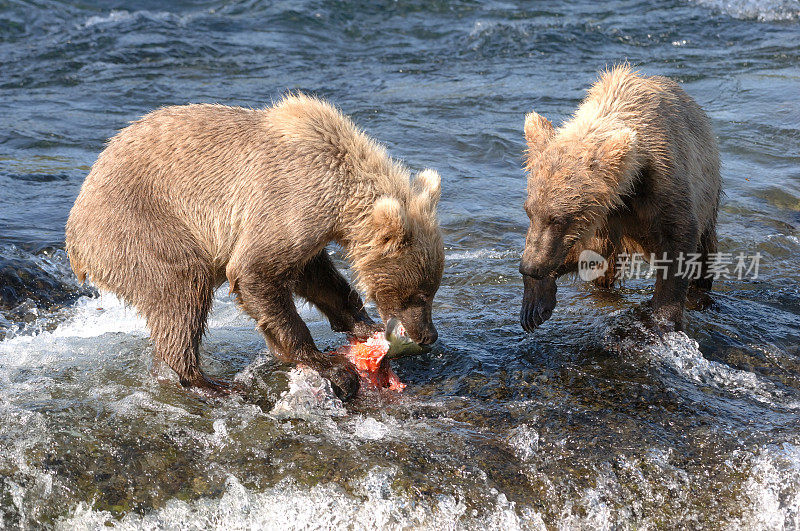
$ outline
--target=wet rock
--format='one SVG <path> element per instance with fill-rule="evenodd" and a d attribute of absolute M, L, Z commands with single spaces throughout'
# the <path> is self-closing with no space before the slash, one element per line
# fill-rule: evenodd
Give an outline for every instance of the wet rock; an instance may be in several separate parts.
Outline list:
<path fill-rule="evenodd" d="M 73 303 L 78 297 L 96 294 L 95 290 L 79 283 L 70 268 L 68 258 L 63 250 L 49 248 L 33 254 L 11 245 L 0 246 L 0 338 L 6 337 L 9 330 L 22 328 L 38 319 L 43 312 L 53 312 Z"/>

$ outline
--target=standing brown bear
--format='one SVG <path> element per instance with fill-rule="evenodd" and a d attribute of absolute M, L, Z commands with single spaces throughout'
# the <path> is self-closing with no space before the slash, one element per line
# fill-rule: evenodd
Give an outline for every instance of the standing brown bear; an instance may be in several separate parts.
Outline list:
<path fill-rule="evenodd" d="M 275 354 L 288 362 L 309 364 L 329 379 L 338 395 L 346 399 L 358 392 L 358 374 L 345 359 L 320 352 L 296 309 L 292 295 L 303 297 L 324 312 L 334 330 L 365 338 L 379 328 L 366 313 L 361 297 L 334 267 L 324 246 L 334 240 L 344 248 L 368 297 L 374 300 L 383 319 L 399 317 L 411 338 L 423 345 L 437 340 L 430 309 L 443 273 L 443 245 L 435 213 L 440 193 L 440 178 L 434 170 L 424 170 L 411 183 L 409 171 L 328 103 L 300 94 L 288 96 L 271 108 L 257 110 L 205 104 L 168 107 L 152 112 L 119 132 L 100 155 L 84 183 L 66 225 L 66 244 L 72 267 L 82 281 L 85 277 L 131 304 L 145 317 L 157 355 L 177 373 L 182 384 L 221 392 L 227 385 L 207 378 L 200 369 L 198 350 L 215 289 L 227 279 L 242 308 L 253 317 Z"/>
<path fill-rule="evenodd" d="M 549 318 L 555 305 L 556 277 L 576 270 L 581 252 L 589 249 L 607 258 L 611 267 L 595 282 L 609 287 L 614 282 L 616 256 L 625 253 L 666 258 L 666 273 L 658 275 L 651 304 L 656 318 L 679 330 L 689 281 L 680 271 L 682 260 L 697 252 L 700 256 L 701 276 L 691 281 L 699 288 L 710 289 L 712 280 L 705 277 L 717 247 L 716 221 L 721 189 L 718 152 L 710 123 L 702 109 L 676 83 L 663 77 L 645 77 L 621 65 L 601 75 L 573 116 L 556 131 L 547 119 L 532 112 L 526 116 L 524 129 L 528 148 L 528 196 L 524 207 L 531 221 L 520 267 L 525 286 L 520 323 L 529 332 Z"/>

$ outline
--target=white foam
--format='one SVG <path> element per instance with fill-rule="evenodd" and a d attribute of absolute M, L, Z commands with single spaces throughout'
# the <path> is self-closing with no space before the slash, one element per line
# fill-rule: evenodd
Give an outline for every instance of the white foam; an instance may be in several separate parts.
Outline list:
<path fill-rule="evenodd" d="M 82 298 L 75 306 L 76 313 L 74 317 L 56 328 L 51 334 L 54 337 L 64 338 L 73 337 L 85 338 L 96 337 L 109 333 L 143 334 L 147 333 L 144 319 L 131 307 L 127 306 L 114 295 L 106 293 L 97 298 Z"/>
<path fill-rule="evenodd" d="M 791 250 L 795 250 L 800 249 L 800 238 L 794 235 L 791 235 L 776 233 L 767 235 L 767 239 L 768 241 L 776 243 L 781 246 L 790 248 Z"/>
<path fill-rule="evenodd" d="M 757 529 L 800 529 L 800 447 L 787 443 L 778 446 L 770 445 L 761 449 L 758 455 L 753 461 L 753 465 L 745 485 L 744 491 L 751 503 L 746 509 L 746 514 L 740 523 L 742 528 Z"/>
<path fill-rule="evenodd" d="M 481 249 L 477 250 L 462 251 L 450 253 L 445 255 L 446 260 L 477 260 L 494 259 L 517 258 L 521 257 L 521 252 L 512 250 L 503 250 L 503 251 L 492 249 Z"/>
<path fill-rule="evenodd" d="M 226 423 L 224 419 L 216 419 L 213 423 L 213 427 L 214 431 L 213 440 L 217 445 L 224 445 L 229 440 L 229 436 L 227 427 Z"/>
<path fill-rule="evenodd" d="M 178 15 L 168 12 L 153 12 L 145 10 L 130 12 L 126 10 L 111 10 L 108 14 L 91 16 L 84 22 L 83 27 L 87 28 L 95 26 L 114 25 L 133 20 L 142 19 L 146 19 L 177 24 L 184 24 L 193 16 L 187 15 Z"/>
<path fill-rule="evenodd" d="M 145 321 L 133 307 L 126 305 L 111 293 L 101 293 L 99 297 L 82 297 L 68 310 L 59 316 L 48 315 L 42 316 L 39 322 L 29 326 L 24 334 L 10 336 L 0 342 L 0 367 L 17 367 L 49 365 L 58 360 L 66 360 L 100 358 L 109 341 L 87 342 L 82 340 L 101 338 L 110 334 L 121 334 L 126 337 L 145 338 L 150 336 Z M 239 309 L 233 298 L 227 295 L 222 287 L 216 294 L 212 311 L 208 321 L 209 329 L 222 328 L 253 329 L 253 321 Z M 316 310 L 309 305 L 299 305 L 298 310 L 302 317 L 314 319 L 321 318 Z M 55 318 L 64 318 L 53 330 L 45 330 Z"/>
<path fill-rule="evenodd" d="M 0 375 L 3 368 L 39 367 L 57 364 L 71 364 L 78 360 L 82 363 L 92 362 L 96 363 L 104 344 L 95 344 L 96 349 L 88 348 L 84 340 L 115 332 L 143 336 L 147 333 L 143 322 L 132 309 L 126 307 L 113 295 L 105 295 L 99 298 L 82 297 L 76 304 L 70 316 L 53 330 L 41 331 L 34 335 L 18 335 L 0 341 Z"/>
<path fill-rule="evenodd" d="M 706 359 L 700 349 L 698 343 L 683 332 L 668 332 L 661 337 L 638 321 L 627 322 L 627 332 L 621 342 L 615 343 L 611 330 L 607 331 L 604 341 L 609 348 L 623 352 L 643 352 L 653 361 L 671 369 L 683 377 L 703 387 L 713 387 L 730 393 L 748 398 L 770 406 L 792 409 L 800 409 L 800 404 L 788 392 L 778 387 L 775 383 L 752 372 L 737 369 L 726 364 Z"/>
<path fill-rule="evenodd" d="M 742 19 L 755 19 L 761 21 L 784 21 L 800 19 L 800 3 L 796 0 L 695 0 L 699 5 L 723 12 L 735 18 Z"/>
<path fill-rule="evenodd" d="M 114 23 L 134 18 L 134 16 L 129 12 L 125 10 L 112 10 L 106 15 L 98 15 L 89 17 L 84 23 L 84 27 L 89 27 L 102 24 Z"/>
<path fill-rule="evenodd" d="M 598 530 L 605 530 L 614 528 L 614 520 L 612 511 L 606 500 L 606 492 L 611 492 L 606 484 L 602 475 L 598 480 L 601 485 L 597 488 L 590 488 L 583 492 L 582 504 L 586 515 L 579 519 L 582 528 Z M 574 521 L 568 519 L 564 522 L 560 522 L 559 529 L 573 529 L 577 527 Z"/>
<path fill-rule="evenodd" d="M 800 406 L 796 401 L 786 400 L 787 393 L 779 389 L 770 381 L 750 372 L 736 369 L 725 364 L 706 359 L 699 348 L 699 344 L 682 332 L 672 332 L 665 335 L 664 341 L 650 346 L 649 351 L 654 357 L 695 382 L 702 385 L 716 387 L 736 394 L 743 395 L 769 405 L 787 407 L 794 410 Z"/>
<path fill-rule="evenodd" d="M 12 345 L 19 346 L 34 343 L 51 338 L 84 338 L 97 337 L 107 333 L 119 332 L 126 333 L 146 333 L 144 320 L 138 316 L 135 310 L 124 305 L 118 298 L 110 294 L 103 294 L 99 298 L 83 297 L 76 302 L 66 320 L 60 323 L 54 330 L 41 332 L 37 334 L 16 336 L 0 342 L 0 345 Z"/>
<path fill-rule="evenodd" d="M 157 529 L 395 529 L 421 528 L 426 529 L 545 529 L 540 514 L 529 512 L 524 523 L 517 513 L 513 502 L 509 502 L 504 494 L 496 493 L 496 502 L 484 517 L 470 517 L 463 502 L 450 495 L 441 495 L 429 502 L 413 502 L 394 493 L 390 483 L 395 473 L 388 469 L 373 469 L 366 478 L 354 481 L 354 488 L 368 499 L 352 496 L 336 485 L 324 484 L 309 488 L 301 487 L 291 480 L 285 480 L 273 487 L 257 493 L 242 485 L 236 477 L 228 476 L 225 493 L 218 499 L 206 498 L 187 503 L 176 499 L 171 500 L 162 508 L 141 516 L 131 513 L 116 521 L 108 511 L 94 511 L 82 501 L 69 517 L 61 519 L 56 525 L 57 529 L 82 530 L 101 530 L 109 527 L 124 530 Z"/>

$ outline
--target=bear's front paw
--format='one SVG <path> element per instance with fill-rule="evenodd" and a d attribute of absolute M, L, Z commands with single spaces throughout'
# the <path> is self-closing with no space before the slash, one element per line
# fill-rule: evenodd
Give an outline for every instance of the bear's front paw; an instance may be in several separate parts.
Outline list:
<path fill-rule="evenodd" d="M 347 401 L 353 398 L 358 392 L 360 385 L 360 378 L 354 366 L 343 359 L 342 361 L 334 364 L 329 367 L 317 370 L 324 377 L 330 381 L 333 391 L 340 400 Z"/>
<path fill-rule="evenodd" d="M 357 321 L 354 325 L 351 331 L 348 332 L 348 339 L 363 340 L 373 336 L 377 332 L 381 332 L 385 330 L 385 327 L 383 323 L 376 323 L 372 321 Z"/>

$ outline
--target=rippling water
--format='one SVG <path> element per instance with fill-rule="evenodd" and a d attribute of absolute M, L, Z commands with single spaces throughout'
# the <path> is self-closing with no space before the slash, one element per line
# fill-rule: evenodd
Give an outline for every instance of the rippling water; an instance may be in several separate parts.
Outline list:
<path fill-rule="evenodd" d="M 129 528 L 312 526 L 471 528 L 734 527 L 771 529 L 800 526 L 800 272 L 800 2 L 790 0 L 554 2 L 82 2 L 0 1 L 0 527 Z M 369 393 L 344 407 L 314 387 L 320 383 L 272 360 L 252 322 L 220 291 L 202 358 L 211 374 L 237 379 L 249 388 L 247 396 L 210 402 L 180 389 L 170 372 L 153 365 L 144 322 L 113 297 L 78 285 L 63 254 L 63 225 L 83 178 L 108 137 L 131 120 L 158 106 L 203 101 L 259 107 L 296 88 L 330 99 L 413 168 L 436 167 L 444 177 L 441 216 L 447 249 L 445 277 L 434 308 L 441 340 L 430 354 L 394 364 L 407 389 L 401 396 Z M 531 108 L 558 121 L 568 117 L 600 67 L 626 60 L 648 73 L 672 76 L 708 111 L 719 138 L 726 195 L 718 221 L 722 251 L 762 255 L 760 279 L 718 281 L 710 309 L 687 311 L 687 332 L 656 337 L 637 323 L 635 307 L 650 296 L 649 282 L 629 282 L 621 289 L 604 293 L 565 279 L 553 318 L 534 335 L 524 335 L 517 321 L 523 285 L 516 271 L 525 233 L 522 118 Z M 313 309 L 302 309 L 320 346 L 332 349 L 343 342 Z"/>

